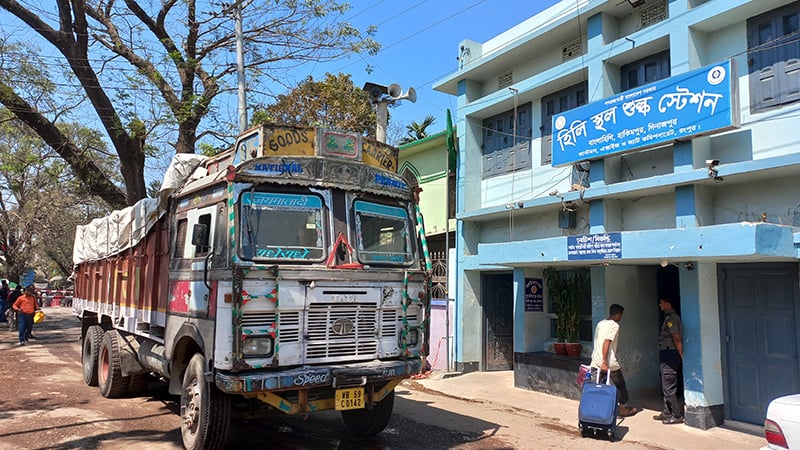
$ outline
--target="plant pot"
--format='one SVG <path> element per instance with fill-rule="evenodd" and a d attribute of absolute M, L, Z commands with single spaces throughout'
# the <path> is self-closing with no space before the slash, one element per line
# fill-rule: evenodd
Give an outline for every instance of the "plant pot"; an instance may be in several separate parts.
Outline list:
<path fill-rule="evenodd" d="M 581 357 L 582 344 L 578 343 L 564 343 L 566 354 L 571 357 L 576 358 Z"/>
<path fill-rule="evenodd" d="M 563 342 L 554 342 L 553 346 L 556 353 L 556 354 L 561 355 L 567 355 L 566 344 Z"/>

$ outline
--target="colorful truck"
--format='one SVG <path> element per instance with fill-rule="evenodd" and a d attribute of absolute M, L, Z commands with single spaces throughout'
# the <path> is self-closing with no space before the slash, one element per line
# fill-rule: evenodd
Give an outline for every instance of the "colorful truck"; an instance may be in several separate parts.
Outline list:
<path fill-rule="evenodd" d="M 265 414 L 301 414 L 330 409 L 339 410 L 348 429 L 356 435 L 374 435 L 384 430 L 392 413 L 395 386 L 424 368 L 430 315 L 430 265 L 422 220 L 413 183 L 397 174 L 398 149 L 353 133 L 318 128 L 263 126 L 245 132 L 231 149 L 214 157 L 177 154 L 165 175 L 159 198 L 149 199 L 76 228 L 73 312 L 81 320 L 83 379 L 89 385 L 98 387 L 105 398 L 129 396 L 142 392 L 153 375 L 168 380 L 169 392 L 180 397 L 181 433 L 186 449 L 223 447 L 233 412 L 241 408 Z"/>

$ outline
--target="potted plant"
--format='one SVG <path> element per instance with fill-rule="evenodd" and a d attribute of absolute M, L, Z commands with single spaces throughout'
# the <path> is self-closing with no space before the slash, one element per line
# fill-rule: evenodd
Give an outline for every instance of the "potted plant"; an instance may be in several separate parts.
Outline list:
<path fill-rule="evenodd" d="M 589 280 L 586 270 L 582 270 L 566 272 L 560 272 L 549 266 L 543 274 L 548 287 L 548 292 L 556 309 L 557 319 L 556 337 L 557 342 L 553 344 L 557 354 L 563 342 L 566 354 L 579 358 L 582 346 L 579 342 L 580 310 L 581 300 L 588 294 Z"/>

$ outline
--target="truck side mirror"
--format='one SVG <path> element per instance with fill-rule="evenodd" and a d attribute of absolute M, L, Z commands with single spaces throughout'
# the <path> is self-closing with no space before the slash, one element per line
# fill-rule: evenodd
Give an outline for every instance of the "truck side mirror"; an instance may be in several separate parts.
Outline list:
<path fill-rule="evenodd" d="M 193 226 L 193 228 L 191 244 L 195 246 L 208 247 L 208 227 L 206 224 L 198 223 Z"/>

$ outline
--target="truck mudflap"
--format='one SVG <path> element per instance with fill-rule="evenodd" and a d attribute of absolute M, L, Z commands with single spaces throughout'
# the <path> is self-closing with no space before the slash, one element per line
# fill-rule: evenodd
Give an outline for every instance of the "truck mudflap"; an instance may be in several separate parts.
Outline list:
<path fill-rule="evenodd" d="M 242 373 L 217 372 L 215 378 L 215 384 L 222 391 L 231 394 L 254 395 L 267 392 L 330 387 L 334 389 L 383 383 L 392 380 L 401 380 L 421 372 L 423 361 L 419 358 L 405 360 L 383 361 L 373 361 L 361 363 L 339 365 L 304 367 L 281 371 L 267 372 L 263 371 Z"/>

